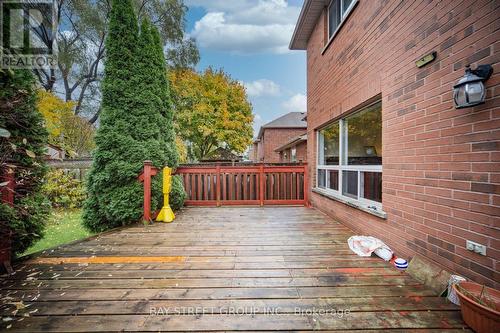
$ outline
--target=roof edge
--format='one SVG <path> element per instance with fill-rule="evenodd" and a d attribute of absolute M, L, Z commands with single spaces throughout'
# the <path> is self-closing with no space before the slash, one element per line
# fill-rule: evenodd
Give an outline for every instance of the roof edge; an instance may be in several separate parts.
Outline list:
<path fill-rule="evenodd" d="M 274 150 L 275 152 L 279 152 L 292 147 L 299 143 L 306 141 L 307 141 L 307 133 L 305 133 L 297 137 L 295 137 L 283 145 L 279 147 Z"/>
<path fill-rule="evenodd" d="M 327 5 L 331 0 L 305 0 L 303 5 L 299 16 L 291 39 L 289 45 L 289 50 L 307 50 L 308 43 L 311 36 L 314 31 L 319 19 Z"/>
<path fill-rule="evenodd" d="M 289 45 L 289 49 L 292 50 L 306 50 L 308 45 L 302 46 L 295 45 L 297 44 L 297 40 L 296 39 L 299 32 L 300 31 L 309 10 L 311 2 L 313 1 L 309 0 L 305 0 L 300 13 L 291 39 Z"/>
<path fill-rule="evenodd" d="M 261 126 L 258 133 L 256 139 L 260 139 L 262 136 L 265 129 L 269 129 L 276 128 L 280 129 L 283 128 L 307 128 L 307 124 L 304 118 L 307 117 L 307 112 L 289 112 Z M 300 120 L 294 119 L 293 118 L 299 115 L 296 114 L 300 114 Z M 282 123 L 286 120 L 285 124 Z M 291 124 L 290 122 L 291 119 Z"/>
<path fill-rule="evenodd" d="M 270 126 L 272 127 L 266 127 L 262 126 L 259 131 L 258 135 L 254 141 L 258 140 L 262 137 L 264 130 L 269 129 L 307 129 L 307 126 L 299 126 L 281 127 L 278 126 L 276 127 Z"/>

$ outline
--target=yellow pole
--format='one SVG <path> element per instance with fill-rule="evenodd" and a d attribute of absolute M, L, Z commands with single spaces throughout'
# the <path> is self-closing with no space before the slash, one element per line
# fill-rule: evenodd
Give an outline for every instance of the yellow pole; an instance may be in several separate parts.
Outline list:
<path fill-rule="evenodd" d="M 164 167 L 163 172 L 163 189 L 164 201 L 164 205 L 161 210 L 156 219 L 157 222 L 171 222 L 176 218 L 169 204 L 169 195 L 171 188 L 171 168 L 167 167 Z"/>

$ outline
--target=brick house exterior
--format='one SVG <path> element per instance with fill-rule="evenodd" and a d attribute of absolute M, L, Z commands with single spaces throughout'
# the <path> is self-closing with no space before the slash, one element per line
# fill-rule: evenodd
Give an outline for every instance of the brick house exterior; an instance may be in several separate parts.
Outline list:
<path fill-rule="evenodd" d="M 262 126 L 259 131 L 257 138 L 250 149 L 250 158 L 255 157 L 257 158 L 253 162 L 276 163 L 280 162 L 280 154 L 275 150 L 300 135 L 304 134 L 307 128 L 307 124 L 305 120 L 305 113 L 297 112 L 291 112 Z"/>
<path fill-rule="evenodd" d="M 257 162 L 258 160 L 258 146 L 259 140 L 254 140 L 256 141 L 253 141 L 249 148 L 248 154 L 248 158 L 250 161 Z"/>
<path fill-rule="evenodd" d="M 393 0 L 353 0 L 351 9 L 329 41 L 328 0 L 306 0 L 289 48 L 307 50 L 308 129 L 308 157 L 312 205 L 340 221 L 358 233 L 375 236 L 386 242 L 400 256 L 409 258 L 416 254 L 421 254 L 451 271 L 496 288 L 500 286 L 500 43 L 500 8 L 497 1 L 489 0 L 440 1 L 424 0 L 405 1 Z M 330 122 L 351 113 L 376 100 L 381 100 L 382 126 L 382 204 L 385 218 L 351 206 L 316 191 L 317 172 L 318 130 Z M 494 73 L 485 83 L 487 91 L 486 102 L 479 106 L 460 109 L 454 108 L 452 87 L 462 77 L 466 64 L 492 64 Z M 466 239 L 486 246 L 486 256 L 466 250 Z M 416 60 L 434 51 L 438 52 L 435 60 L 421 68 L 416 67 Z"/>
<path fill-rule="evenodd" d="M 274 150 L 279 153 L 281 163 L 293 163 L 298 162 L 298 163 L 307 161 L 307 134 L 303 134 L 294 138 L 282 146 Z"/>

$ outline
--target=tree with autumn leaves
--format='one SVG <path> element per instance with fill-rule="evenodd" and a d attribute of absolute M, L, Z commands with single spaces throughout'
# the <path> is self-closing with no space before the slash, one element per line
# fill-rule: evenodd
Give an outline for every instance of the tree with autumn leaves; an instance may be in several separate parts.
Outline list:
<path fill-rule="evenodd" d="M 75 102 L 70 101 L 66 102 L 59 97 L 52 93 L 44 90 L 37 91 L 37 107 L 39 111 L 43 116 L 45 121 L 45 125 L 49 135 L 49 143 L 58 146 L 67 152 L 67 156 L 71 158 L 75 157 L 88 156 L 95 147 L 94 140 L 94 134 L 95 130 L 94 126 L 85 119 L 79 116 L 74 114 L 74 110 Z"/>
<path fill-rule="evenodd" d="M 236 153 L 243 153 L 251 142 L 253 134 L 252 124 L 253 120 L 252 107 L 247 98 L 243 85 L 221 70 L 214 70 L 209 68 L 202 73 L 198 73 L 192 70 L 184 70 L 170 71 L 169 76 L 171 86 L 176 129 L 179 136 L 188 144 L 191 159 L 198 160 L 210 157 L 220 146 Z"/>
<path fill-rule="evenodd" d="M 252 109 L 242 85 L 223 72 L 209 69 L 202 73 L 184 69 L 168 73 L 159 31 L 146 19 L 139 28 L 131 0 L 113 0 L 106 46 L 107 54 L 103 87 L 102 117 L 96 136 L 96 146 L 93 165 L 87 182 L 88 196 L 84 209 L 84 223 L 91 230 L 98 231 L 139 221 L 142 211 L 142 188 L 137 179 L 145 159 L 151 160 L 157 169 L 167 165 L 175 168 L 185 153 L 179 140 L 187 142 L 195 159 L 207 158 L 220 147 L 240 153 L 246 149 L 252 138 Z M 33 76 L 29 71 L 0 71 L 0 77 L 5 84 L 0 95 L 1 104 L 9 107 L 2 111 L 0 119 L 0 135 L 3 152 L 10 152 L 2 157 L 2 168 L 16 165 L 16 182 L 22 178 L 14 208 L 0 204 L 0 219 L 14 231 L 14 251 L 21 252 L 42 236 L 44 223 L 49 207 L 40 191 L 45 169 L 42 158 L 49 133 L 49 142 L 65 144 L 70 135 L 65 125 L 77 117 L 71 112 L 75 106 L 48 92 L 37 92 Z M 170 196 L 173 209 L 182 206 L 185 195 L 180 177 L 175 176 Z M 161 201 L 161 175 L 153 183 L 152 208 L 159 208 Z M 9 118 L 15 110 L 17 118 Z M 179 135 L 176 139 L 175 127 Z"/>

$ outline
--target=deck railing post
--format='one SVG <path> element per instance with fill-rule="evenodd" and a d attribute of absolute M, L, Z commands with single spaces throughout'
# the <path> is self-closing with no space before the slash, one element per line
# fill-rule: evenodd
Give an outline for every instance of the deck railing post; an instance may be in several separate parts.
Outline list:
<path fill-rule="evenodd" d="M 2 224 L 0 232 L 0 263 L 9 274 L 11 274 L 14 272 L 11 266 L 11 249 L 12 231 L 8 228 Z M 0 171 L 0 181 L 7 183 L 5 186 L 0 187 L 1 195 L 0 200 L 4 203 L 12 207 L 14 206 L 15 178 L 13 170 L 5 170 L 5 174 L 1 174 L 1 169 Z"/>
<path fill-rule="evenodd" d="M 264 165 L 262 164 L 261 163 L 259 170 L 259 192 L 260 206 L 263 206 L 264 204 L 265 177 L 264 169 Z"/>
<path fill-rule="evenodd" d="M 2 176 L 0 180 L 3 182 L 7 183 L 6 186 L 2 186 L 1 191 L 1 201 L 12 207 L 13 207 L 14 203 L 15 182 L 14 171 L 6 171 L 6 173 Z"/>
<path fill-rule="evenodd" d="M 221 170 L 220 165 L 217 165 L 216 168 L 216 204 L 218 208 L 221 204 L 221 178 L 222 180 L 221 174 Z"/>
<path fill-rule="evenodd" d="M 144 197 L 143 208 L 144 210 L 143 215 L 143 219 L 146 221 L 151 221 L 151 187 L 152 165 L 152 161 L 146 160 L 148 161 L 144 161 L 144 169 L 143 173 L 144 179 L 143 178 L 144 184 Z"/>

